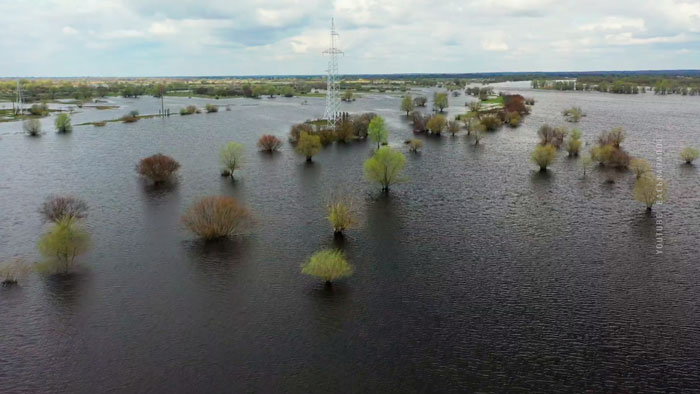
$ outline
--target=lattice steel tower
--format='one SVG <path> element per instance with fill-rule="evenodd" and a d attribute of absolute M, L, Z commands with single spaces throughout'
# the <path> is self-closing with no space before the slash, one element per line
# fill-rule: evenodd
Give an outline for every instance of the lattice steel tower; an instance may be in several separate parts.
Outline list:
<path fill-rule="evenodd" d="M 322 52 L 330 56 L 328 63 L 327 76 L 327 91 L 325 112 L 324 117 L 328 122 L 331 128 L 335 130 L 338 118 L 339 118 L 340 100 L 338 89 L 338 82 L 339 78 L 338 73 L 338 61 L 337 56 L 344 53 L 336 48 L 336 38 L 338 34 L 335 29 L 333 18 L 331 24 L 331 30 L 330 35 L 331 43 L 331 47 Z"/>

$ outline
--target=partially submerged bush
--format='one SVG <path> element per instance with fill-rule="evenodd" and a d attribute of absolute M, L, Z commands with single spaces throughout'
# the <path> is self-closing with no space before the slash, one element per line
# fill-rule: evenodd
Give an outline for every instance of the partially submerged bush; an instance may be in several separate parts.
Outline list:
<path fill-rule="evenodd" d="M 629 167 L 635 174 L 637 180 L 647 173 L 651 172 L 651 167 L 647 160 L 640 158 L 632 158 L 630 161 Z"/>
<path fill-rule="evenodd" d="M 193 114 L 197 112 L 197 107 L 193 105 L 189 105 L 185 107 L 180 109 L 180 115 L 188 115 Z"/>
<path fill-rule="evenodd" d="M 220 162 L 223 167 L 224 173 L 233 178 L 235 170 L 239 169 L 243 166 L 244 160 L 245 149 L 242 144 L 234 142 L 229 142 L 220 149 L 219 156 Z"/>
<path fill-rule="evenodd" d="M 603 146 L 606 145 L 610 145 L 616 148 L 619 148 L 621 143 L 625 140 L 626 134 L 623 128 L 617 127 L 605 132 L 601 133 L 598 140 L 599 145 Z"/>
<path fill-rule="evenodd" d="M 582 142 L 580 139 L 582 134 L 580 130 L 574 128 L 571 132 L 565 142 L 565 147 L 567 151 L 569 156 L 578 156 L 581 148 Z"/>
<path fill-rule="evenodd" d="M 23 128 L 26 133 L 31 136 L 39 136 L 41 133 L 41 122 L 37 119 L 28 119 L 23 122 Z"/>
<path fill-rule="evenodd" d="M 387 142 L 389 133 L 385 125 L 384 119 L 380 116 L 376 116 L 370 121 L 368 129 L 368 136 L 371 141 L 376 143 L 379 149 L 380 145 Z"/>
<path fill-rule="evenodd" d="M 213 113 L 218 112 L 219 107 L 217 106 L 219 105 L 207 104 L 205 106 L 206 113 Z"/>
<path fill-rule="evenodd" d="M 565 109 L 562 113 L 567 121 L 572 122 L 579 122 L 580 119 L 585 116 L 585 114 L 580 107 L 572 106 L 571 108 Z"/>
<path fill-rule="evenodd" d="M 698 159 L 699 156 L 700 158 L 700 153 L 698 150 L 691 147 L 686 147 L 681 151 L 680 156 L 682 159 L 686 164 L 692 164 L 694 160 Z"/>
<path fill-rule="evenodd" d="M 303 131 L 297 143 L 296 150 L 297 153 L 305 157 L 307 162 L 311 162 L 313 156 L 319 153 L 322 147 L 321 140 L 319 136 L 310 134 Z"/>
<path fill-rule="evenodd" d="M 291 127 L 289 135 L 289 140 L 294 143 L 298 141 L 302 133 L 305 132 L 310 134 L 314 132 L 313 128 L 310 124 L 302 123 L 300 124 L 296 124 Z"/>
<path fill-rule="evenodd" d="M 522 119 L 520 113 L 516 112 L 506 112 L 505 115 L 505 122 L 509 127 L 514 128 L 518 127 L 520 124 Z"/>
<path fill-rule="evenodd" d="M 327 218 L 332 227 L 335 234 L 338 235 L 342 235 L 345 230 L 354 227 L 357 223 L 357 216 L 356 207 L 354 201 L 347 197 L 341 196 L 337 196 L 332 198 L 326 203 L 327 214 L 328 214 Z"/>
<path fill-rule="evenodd" d="M 637 179 L 634 186 L 633 193 L 634 197 L 636 200 L 645 204 L 648 211 L 650 211 L 655 203 L 667 200 L 667 183 L 661 179 L 659 179 L 652 173 L 647 173 L 638 179 Z"/>
<path fill-rule="evenodd" d="M 67 133 L 72 131 L 73 129 L 71 122 L 71 119 L 69 115 L 65 113 L 60 113 L 62 114 L 59 114 L 55 121 L 55 125 L 57 132 L 62 133 Z"/>
<path fill-rule="evenodd" d="M 248 210 L 232 197 L 222 196 L 209 196 L 200 199 L 190 206 L 182 218 L 184 225 L 192 232 L 203 239 L 208 240 L 230 236 L 236 234 L 245 229 L 245 226 L 249 224 L 251 218 Z"/>
<path fill-rule="evenodd" d="M 626 168 L 629 166 L 631 158 L 629 156 L 623 149 L 616 148 L 612 145 L 597 145 L 592 148 L 591 153 L 593 160 L 597 161 L 599 164 L 615 168 Z"/>
<path fill-rule="evenodd" d="M 2 286 L 10 286 L 16 284 L 21 279 L 27 275 L 32 271 L 32 267 L 26 260 L 19 258 L 14 258 L 6 261 L 0 262 L 0 278 Z"/>
<path fill-rule="evenodd" d="M 561 127 L 553 127 L 549 125 L 545 124 L 538 129 L 538 135 L 540 139 L 540 145 L 551 145 L 557 149 L 561 146 L 568 132 L 565 128 Z"/>
<path fill-rule="evenodd" d="M 273 152 L 279 149 L 282 145 L 282 141 L 273 135 L 264 135 L 259 138 L 257 145 L 263 151 L 269 152 Z"/>
<path fill-rule="evenodd" d="M 413 130 L 414 133 L 418 133 L 422 132 L 427 131 L 427 123 L 429 118 L 418 111 L 413 111 L 410 115 L 412 120 Z"/>
<path fill-rule="evenodd" d="M 409 149 L 411 152 L 416 153 L 423 147 L 424 143 L 421 139 L 414 138 L 408 141 Z"/>
<path fill-rule="evenodd" d="M 179 169 L 180 165 L 176 160 L 168 156 L 159 153 L 145 158 L 137 164 L 135 169 L 137 173 L 157 184 L 158 184 L 170 181 L 177 170 Z"/>
<path fill-rule="evenodd" d="M 353 271 L 352 266 L 348 263 L 344 253 L 338 250 L 325 249 L 314 253 L 306 263 L 302 265 L 301 273 L 308 275 L 317 277 L 323 279 L 328 284 L 335 280 L 352 275 Z"/>
<path fill-rule="evenodd" d="M 90 235 L 80 225 L 74 218 L 63 218 L 56 223 L 50 230 L 41 237 L 38 243 L 38 250 L 46 259 L 39 267 L 51 273 L 68 273 L 75 263 L 75 259 L 89 249 L 90 243 Z"/>
<path fill-rule="evenodd" d="M 532 153 L 531 156 L 532 161 L 537 164 L 540 168 L 540 172 L 546 172 L 549 165 L 553 162 L 556 157 L 557 149 L 553 146 L 549 144 L 545 145 L 538 145 Z"/>
<path fill-rule="evenodd" d="M 88 206 L 86 202 L 80 199 L 70 196 L 60 196 L 50 195 L 46 199 L 38 211 L 46 221 L 56 223 L 64 219 L 73 219 L 75 220 L 87 218 L 88 214 Z"/>
<path fill-rule="evenodd" d="M 382 186 L 382 191 L 388 192 L 390 186 L 404 180 L 399 176 L 405 166 L 406 160 L 405 156 L 400 152 L 388 146 L 383 146 L 376 151 L 373 156 L 368 159 L 364 162 L 364 173 L 367 180 L 378 183 Z"/>
<path fill-rule="evenodd" d="M 500 118 L 499 118 L 495 115 L 486 115 L 481 117 L 480 121 L 487 131 L 494 131 L 498 129 L 501 125 L 502 123 Z"/>

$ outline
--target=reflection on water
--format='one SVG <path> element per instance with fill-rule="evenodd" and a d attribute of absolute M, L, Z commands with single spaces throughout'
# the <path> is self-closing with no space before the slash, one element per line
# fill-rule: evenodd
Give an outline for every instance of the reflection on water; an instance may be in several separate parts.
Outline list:
<path fill-rule="evenodd" d="M 362 163 L 373 153 L 372 143 L 335 144 L 324 148 L 308 165 L 285 139 L 292 123 L 323 115 L 323 98 L 220 99 L 231 111 L 109 124 L 102 128 L 78 127 L 68 136 L 50 132 L 36 139 L 12 134 L 19 126 L 0 122 L 0 258 L 14 254 L 36 260 L 36 239 L 45 229 L 37 210 L 47 194 L 73 194 L 88 202 L 93 249 L 80 260 L 86 269 L 66 278 L 35 276 L 20 288 L 0 289 L 0 390 L 4 392 L 123 392 L 502 392 L 517 389 L 530 392 L 690 392 L 699 387 L 700 311 L 694 306 L 700 297 L 697 236 L 700 222 L 698 170 L 680 163 L 677 152 L 697 139 L 693 125 L 700 121 L 696 97 L 640 95 L 634 98 L 590 93 L 523 90 L 538 102 L 521 127 L 486 134 L 478 146 L 470 136 L 427 137 L 421 154 L 408 154 L 405 172 L 408 182 L 393 186 L 388 195 L 363 179 Z M 655 137 L 664 129 L 664 177 L 669 183 L 670 201 L 649 214 L 632 197 L 633 175 L 594 167 L 584 178 L 578 160 L 560 156 L 547 173 L 539 173 L 529 159 L 541 124 L 562 125 L 561 109 L 579 105 L 589 114 L 578 123 L 587 150 L 601 131 L 620 125 L 629 132 L 623 146 L 631 155 L 655 162 Z M 199 242 L 182 226 L 180 216 L 198 197 L 221 194 L 237 198 L 252 211 L 256 223 L 244 235 L 212 243 Z M 407 152 L 403 142 L 415 136 L 399 108 L 400 96 L 366 95 L 342 109 L 357 112 L 370 110 L 386 116 L 390 145 Z M 327 290 L 322 281 L 300 274 L 300 265 L 314 252 L 327 246 L 343 250 L 356 271 Z M 362 224 L 336 239 L 326 218 L 325 201 L 335 190 L 357 199 Z M 170 155 L 181 164 L 177 183 L 155 187 L 136 177 L 134 165 L 156 151 Z M 134 108 L 144 114 L 157 112 L 161 101 L 147 97 L 115 100 L 120 109 L 75 113 L 73 123 L 116 118 Z M 218 150 L 229 140 L 244 144 L 248 150 L 245 164 L 233 181 L 219 176 Z M 270 155 L 255 151 L 259 136 L 270 133 L 285 141 L 279 152 Z M 167 97 L 165 106 L 174 111 L 192 102 L 202 106 L 210 100 Z M 656 255 L 655 217 L 664 220 L 664 254 Z M 464 112 L 465 96 L 450 99 L 449 118 Z M 42 119 L 45 130 L 52 130 L 53 116 Z"/>

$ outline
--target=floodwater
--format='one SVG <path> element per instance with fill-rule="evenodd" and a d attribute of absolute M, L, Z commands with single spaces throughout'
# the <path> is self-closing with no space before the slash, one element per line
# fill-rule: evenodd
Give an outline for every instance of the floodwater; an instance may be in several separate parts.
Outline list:
<path fill-rule="evenodd" d="M 700 390 L 700 170 L 681 164 L 678 153 L 684 145 L 699 146 L 700 97 L 531 91 L 517 84 L 502 89 L 533 97 L 538 101 L 521 127 L 488 134 L 476 148 L 465 135 L 425 138 L 423 153 L 407 154 L 406 183 L 393 187 L 388 198 L 362 179 L 362 163 L 371 153 L 371 143 L 327 146 L 309 166 L 285 143 L 290 124 L 323 115 L 323 98 L 230 99 L 231 111 L 109 124 L 104 127 L 82 126 L 65 136 L 52 132 L 52 118 L 43 119 L 46 134 L 36 139 L 19 134 L 21 123 L 0 123 L 0 258 L 20 256 L 37 261 L 36 241 L 46 229 L 36 209 L 52 193 L 73 194 L 88 201 L 93 248 L 80 259 L 81 269 L 69 277 L 31 276 L 17 287 L 0 289 L 0 393 L 270 392 L 691 392 Z M 633 175 L 592 173 L 584 179 L 578 162 L 561 154 L 548 175 L 540 175 L 528 160 L 542 123 L 564 124 L 560 111 L 574 104 L 588 113 L 578 125 L 589 148 L 601 131 L 620 125 L 627 130 L 626 151 L 655 163 L 659 157 L 671 199 L 649 216 L 632 195 Z M 209 245 L 195 240 L 180 224 L 180 215 L 197 197 L 222 194 L 244 201 L 257 218 L 247 235 Z M 323 246 L 344 248 L 356 272 L 327 290 L 320 281 L 300 274 L 300 263 Z M 413 136 L 396 96 L 375 94 L 341 106 L 349 112 L 373 111 L 385 117 L 391 131 L 390 144 L 405 150 L 402 141 Z M 336 241 L 324 216 L 324 199 L 338 189 L 358 199 L 362 216 L 361 227 L 349 231 L 344 242 Z M 177 184 L 156 190 L 139 179 L 133 169 L 139 159 L 158 152 L 173 156 L 182 164 Z M 143 114 L 157 112 L 161 101 L 145 97 L 137 99 L 113 99 L 119 110 L 87 110 L 73 115 L 74 123 L 116 118 L 136 107 Z M 234 183 L 219 176 L 218 148 L 230 140 L 247 146 L 247 162 Z M 281 151 L 273 156 L 256 152 L 255 143 L 263 132 L 286 139 Z M 165 105 L 175 111 L 189 103 L 201 105 L 214 100 L 168 98 Z M 465 96 L 451 99 L 450 115 L 464 112 Z"/>

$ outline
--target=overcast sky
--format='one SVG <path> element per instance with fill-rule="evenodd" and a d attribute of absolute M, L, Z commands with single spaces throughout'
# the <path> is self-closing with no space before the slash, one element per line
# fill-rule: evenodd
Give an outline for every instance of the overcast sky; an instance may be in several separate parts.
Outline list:
<path fill-rule="evenodd" d="M 636 70 L 645 69 L 700 69 L 700 0 L 442 0 L 424 1 L 402 0 L 344 0 L 328 1 L 306 0 L 168 0 L 0 0 L 0 24 L 2 31 L 0 42 L 0 76 L 129 76 L 319 74 L 326 68 L 321 52 L 329 43 L 328 31 L 331 17 L 335 17 L 341 48 L 346 54 L 340 61 L 341 73 L 392 73 L 522 71 Z"/>

